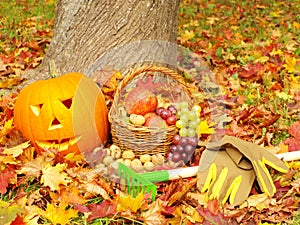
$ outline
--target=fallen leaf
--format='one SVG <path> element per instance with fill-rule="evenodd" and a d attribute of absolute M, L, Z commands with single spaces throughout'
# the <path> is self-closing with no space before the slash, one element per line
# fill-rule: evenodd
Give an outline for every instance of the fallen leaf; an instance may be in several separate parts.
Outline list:
<path fill-rule="evenodd" d="M 140 218 L 143 222 L 146 225 L 156 225 L 167 224 L 166 219 L 161 213 L 162 207 L 167 203 L 159 199 L 157 199 L 157 200 L 153 202 L 148 206 L 148 210 L 144 212 L 141 213 Z"/>
<path fill-rule="evenodd" d="M 15 205 L 8 205 L 10 204 L 1 200 L 0 201 L 0 223 L 1 225 L 10 224 L 17 218 L 17 215 L 23 211 L 19 206 Z"/>
<path fill-rule="evenodd" d="M 85 206 L 78 204 L 74 204 L 74 208 L 80 212 L 86 214 L 88 219 L 87 218 L 88 222 L 92 222 L 94 219 L 107 217 L 111 215 L 113 215 L 117 213 L 117 205 L 116 203 L 106 200 L 98 204 L 90 204 Z"/>
<path fill-rule="evenodd" d="M 182 186 L 181 185 L 180 191 L 178 188 L 177 191 L 169 198 L 168 202 L 168 206 L 170 206 L 174 204 L 176 202 L 181 200 L 191 188 L 192 187 L 196 184 L 197 180 L 197 178 L 195 178 L 186 183 Z"/>
<path fill-rule="evenodd" d="M 7 192 L 7 188 L 10 183 L 15 183 L 11 181 L 13 180 L 11 179 L 16 179 L 16 177 L 15 170 L 12 169 L 8 167 L 7 167 L 1 171 L 0 169 L 0 194 L 5 194 Z"/>
<path fill-rule="evenodd" d="M 141 208 L 145 201 L 144 199 L 144 195 L 141 191 L 137 196 L 138 197 L 134 198 L 133 197 L 129 195 L 121 196 L 119 197 L 118 202 L 117 211 L 125 211 L 129 209 L 130 211 L 135 212 L 136 212 Z"/>
<path fill-rule="evenodd" d="M 70 219 L 73 218 L 78 217 L 78 211 L 71 208 L 68 208 L 67 210 L 67 205 L 65 202 L 61 202 L 57 207 L 49 203 L 47 203 L 47 207 L 45 211 L 42 213 L 42 217 L 43 216 L 52 222 L 53 225 L 64 225 L 69 224 Z"/>
<path fill-rule="evenodd" d="M 22 154 L 24 150 L 25 149 L 29 147 L 30 145 L 30 141 L 28 141 L 26 142 L 11 148 L 5 149 L 3 152 L 4 154 L 11 155 L 14 157 L 16 157 Z"/>
<path fill-rule="evenodd" d="M 62 171 L 68 166 L 65 164 L 60 164 L 60 163 L 53 167 L 50 163 L 47 163 L 42 169 L 41 183 L 45 185 L 45 186 L 49 186 L 51 191 L 60 191 L 60 189 L 59 185 L 66 185 L 72 181 L 65 172 Z"/>
<path fill-rule="evenodd" d="M 216 124 L 210 124 L 209 126 L 206 120 L 203 121 L 201 121 L 199 127 L 196 129 L 198 129 L 198 133 L 197 131 L 199 137 L 203 134 L 214 134 L 215 132 L 214 128 L 211 127 Z"/>

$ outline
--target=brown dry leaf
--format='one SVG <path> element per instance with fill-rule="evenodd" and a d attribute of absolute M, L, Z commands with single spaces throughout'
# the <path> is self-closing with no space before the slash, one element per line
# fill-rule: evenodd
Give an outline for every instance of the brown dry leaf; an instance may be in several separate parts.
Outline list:
<path fill-rule="evenodd" d="M 84 185 L 85 190 L 86 188 L 87 193 L 85 195 L 86 197 L 90 195 L 98 195 L 102 196 L 105 200 L 111 200 L 111 199 L 109 195 L 105 189 L 95 181 L 91 181 L 93 182 L 86 182 Z"/>
<path fill-rule="evenodd" d="M 267 199 L 269 199 L 268 195 L 265 193 L 261 194 L 258 194 L 249 196 L 246 201 L 242 204 L 241 203 L 240 208 L 249 207 L 247 208 L 254 207 L 258 209 L 262 209 L 266 207 L 267 207 L 268 204 L 265 204 Z"/>
<path fill-rule="evenodd" d="M 207 194 L 205 193 L 196 192 L 198 193 L 190 192 L 188 192 L 186 196 L 187 200 L 196 201 L 198 205 L 200 205 L 206 207 L 207 205 Z"/>
<path fill-rule="evenodd" d="M 23 174 L 29 176 L 39 177 L 41 174 L 42 169 L 45 167 L 48 162 L 46 160 L 43 156 L 38 156 L 37 158 L 30 161 L 24 164 L 21 169 L 16 173 L 21 174 Z"/>
<path fill-rule="evenodd" d="M 50 190 L 55 191 L 60 191 L 60 185 L 66 185 L 70 183 L 72 181 L 64 171 L 67 167 L 67 165 L 58 163 L 57 165 L 53 166 L 49 163 L 47 163 L 42 169 L 41 183 L 45 185 L 50 187 Z"/>
<path fill-rule="evenodd" d="M 192 187 L 196 184 L 197 180 L 197 178 L 190 180 L 189 182 L 184 184 L 181 188 L 181 190 L 178 190 L 170 197 L 168 205 L 169 206 L 173 205 L 175 202 L 180 201 L 191 188 Z"/>
<path fill-rule="evenodd" d="M 156 225 L 167 224 L 166 222 L 166 218 L 161 214 L 161 210 L 166 204 L 167 203 L 159 199 L 155 200 L 157 201 L 151 203 L 149 206 L 147 211 L 143 212 L 142 212 L 140 217 L 145 225 Z"/>

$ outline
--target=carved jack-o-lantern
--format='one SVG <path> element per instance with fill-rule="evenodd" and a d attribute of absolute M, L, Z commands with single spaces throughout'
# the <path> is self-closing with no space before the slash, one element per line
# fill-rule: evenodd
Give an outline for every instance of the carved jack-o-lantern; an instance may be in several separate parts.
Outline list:
<path fill-rule="evenodd" d="M 21 131 L 24 136 L 33 142 L 38 149 L 52 148 L 56 148 L 64 153 L 72 152 L 77 153 L 90 151 L 94 148 L 103 144 L 108 140 L 108 127 L 107 110 L 104 98 L 100 90 L 93 80 L 79 73 L 70 73 L 59 77 L 47 80 L 42 80 L 34 82 L 23 89 L 20 93 L 15 104 L 14 119 L 16 128 Z"/>

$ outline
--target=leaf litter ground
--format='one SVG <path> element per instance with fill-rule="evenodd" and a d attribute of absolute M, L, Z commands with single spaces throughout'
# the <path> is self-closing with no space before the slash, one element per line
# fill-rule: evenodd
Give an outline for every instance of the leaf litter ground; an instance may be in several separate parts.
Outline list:
<path fill-rule="evenodd" d="M 84 160 L 77 158 L 76 162 L 61 158 L 54 152 L 36 155 L 35 150 L 25 142 L 14 128 L 12 117 L 14 104 L 17 94 L 17 85 L 22 82 L 22 75 L 27 69 L 36 68 L 40 63 L 52 36 L 54 8 L 55 1 L 40 1 L 42 8 L 47 7 L 52 16 L 39 9 L 33 1 L 12 1 L 11 6 L 6 2 L 1 2 L 0 32 L 0 87 L 12 89 L 11 94 L 2 94 L 0 105 L 1 127 L 0 140 L 0 224 L 150 224 L 298 224 L 300 220 L 299 206 L 300 184 L 299 170 L 300 162 L 296 161 L 289 163 L 290 171 L 285 175 L 270 171 L 278 191 L 272 199 L 257 192 L 255 187 L 246 203 L 236 208 L 226 205 L 220 209 L 216 201 L 205 202 L 205 195 L 199 193 L 195 186 L 195 179 L 183 179 L 157 185 L 159 194 L 156 201 L 152 203 L 147 201 L 148 195 L 140 195 L 135 198 L 119 193 L 119 186 L 111 183 L 90 168 L 86 166 Z M 203 107 L 203 118 L 207 121 L 206 128 L 211 133 L 209 124 L 216 123 L 213 128 L 218 131 L 218 123 L 223 122 L 222 132 L 259 144 L 276 152 L 296 151 L 300 149 L 300 124 L 299 120 L 300 80 L 300 30 L 299 1 L 251 1 L 197 0 L 193 1 L 181 0 L 180 5 L 178 32 L 178 43 L 196 53 L 204 60 L 215 75 L 219 88 L 214 97 L 222 106 L 218 104 L 207 106 L 206 101 L 208 96 L 195 95 Z M 200 83 L 193 70 L 193 64 L 196 60 L 192 58 L 187 59 L 191 66 L 184 68 L 186 77 L 197 88 Z M 116 74 L 110 80 L 111 84 L 104 90 L 108 99 L 112 99 L 112 93 L 117 81 Z M 219 121 L 213 121 L 210 114 L 213 107 L 227 113 L 225 117 L 220 115 Z M 9 6 L 11 15 L 4 14 Z M 196 164 L 200 155 L 195 156 Z"/>

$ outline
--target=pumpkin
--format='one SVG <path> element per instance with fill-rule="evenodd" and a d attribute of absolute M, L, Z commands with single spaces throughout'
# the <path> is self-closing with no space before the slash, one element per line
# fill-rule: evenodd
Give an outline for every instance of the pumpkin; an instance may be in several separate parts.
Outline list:
<path fill-rule="evenodd" d="M 56 148 L 64 154 L 71 153 L 83 153 L 94 150 L 94 148 L 105 144 L 108 138 L 108 125 L 107 110 L 104 97 L 95 82 L 81 73 L 71 73 L 47 80 L 40 80 L 30 84 L 21 91 L 16 100 L 14 111 L 14 120 L 16 128 L 40 150 L 48 148 Z"/>
<path fill-rule="evenodd" d="M 142 88 L 138 87 L 131 90 L 128 94 L 125 99 L 125 109 L 128 114 L 133 114 L 142 115 L 142 116 L 148 113 L 153 112 L 156 110 L 158 104 L 158 100 L 156 96 L 150 91 L 144 88 Z"/>

